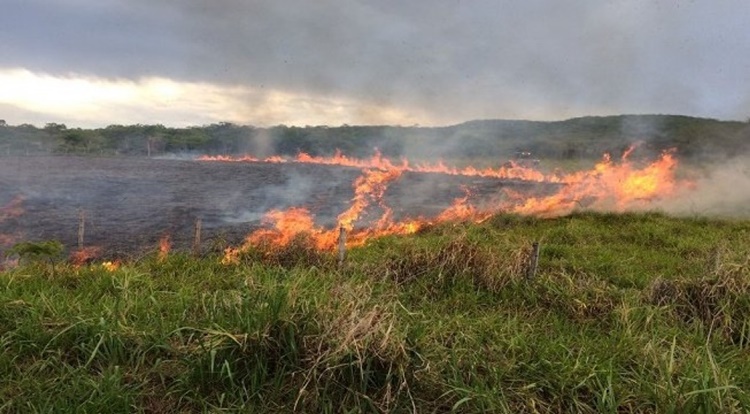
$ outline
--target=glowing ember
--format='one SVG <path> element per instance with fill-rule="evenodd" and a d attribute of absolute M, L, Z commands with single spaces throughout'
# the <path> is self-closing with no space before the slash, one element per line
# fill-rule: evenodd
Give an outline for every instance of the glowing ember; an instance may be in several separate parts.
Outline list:
<path fill-rule="evenodd" d="M 354 195 L 349 208 L 338 216 L 337 225 L 332 229 L 324 229 L 316 226 L 310 212 L 302 208 L 292 208 L 286 211 L 272 211 L 265 216 L 264 221 L 270 228 L 259 230 L 249 235 L 244 245 L 226 252 L 225 263 L 232 263 L 241 251 L 262 243 L 285 246 L 298 234 L 305 233 L 313 240 L 317 248 L 329 250 L 335 248 L 338 237 L 338 227 L 348 230 L 347 245 L 352 246 L 360 245 L 370 238 L 391 234 L 412 234 L 427 225 L 453 220 L 481 221 L 500 211 L 545 216 L 563 215 L 580 208 L 616 211 L 638 208 L 648 208 L 650 201 L 670 197 L 691 183 L 676 181 L 674 174 L 677 163 L 672 152 L 665 152 L 654 162 L 643 165 L 633 162 L 629 158 L 635 147 L 630 147 L 617 164 L 607 155 L 592 170 L 572 173 L 546 175 L 530 166 L 511 163 L 499 168 L 478 169 L 473 167 L 458 168 L 446 166 L 442 163 L 413 166 L 405 159 L 395 163 L 376 152 L 371 159 L 358 159 L 347 157 L 338 152 L 332 157 L 317 157 L 302 153 L 293 159 L 273 157 L 262 160 L 252 156 L 236 157 L 219 156 L 198 158 L 203 161 L 248 162 L 290 162 L 354 167 L 363 169 L 363 174 L 354 181 Z M 414 219 L 400 222 L 394 221 L 392 211 L 384 202 L 383 198 L 389 184 L 401 177 L 404 172 L 440 173 L 454 175 L 487 177 L 505 180 L 520 180 L 558 185 L 554 193 L 542 196 L 537 196 L 507 188 L 502 189 L 503 198 L 491 205 L 478 208 L 470 203 L 471 193 L 465 188 L 466 195 L 455 200 L 451 206 L 432 219 Z M 356 224 L 373 204 L 381 211 L 381 217 L 365 228 L 358 228 Z"/>

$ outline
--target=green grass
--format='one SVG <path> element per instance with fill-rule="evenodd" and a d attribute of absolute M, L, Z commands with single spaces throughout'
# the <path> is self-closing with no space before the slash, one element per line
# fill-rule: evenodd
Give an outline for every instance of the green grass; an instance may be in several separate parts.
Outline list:
<path fill-rule="evenodd" d="M 178 253 L 161 262 L 155 254 L 110 272 L 98 265 L 79 268 L 39 261 L 0 274 L 0 412 L 414 412 L 684 412 L 729 413 L 750 411 L 750 222 L 695 218 L 673 218 L 658 214 L 610 214 L 580 213 L 552 220 L 500 214 L 480 225 L 457 223 L 429 228 L 412 237 L 386 237 L 350 252 L 345 268 L 338 269 L 333 255 L 312 252 L 300 241 L 285 251 L 247 253 L 237 265 L 221 266 L 219 257 L 194 258 Z M 532 241 L 542 242 L 537 277 L 528 280 L 525 269 Z"/>

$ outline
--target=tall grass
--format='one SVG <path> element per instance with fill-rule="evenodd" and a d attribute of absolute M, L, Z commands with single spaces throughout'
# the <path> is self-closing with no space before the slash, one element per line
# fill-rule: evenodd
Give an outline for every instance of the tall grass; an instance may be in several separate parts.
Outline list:
<path fill-rule="evenodd" d="M 236 265 L 222 265 L 219 255 L 197 258 L 178 253 L 161 260 L 154 254 L 111 271 L 97 264 L 77 268 L 61 263 L 31 262 L 0 275 L 0 412 L 185 412 L 208 411 L 249 412 L 742 412 L 750 411 L 750 360 L 747 356 L 750 337 L 750 222 L 670 217 L 654 213 L 616 215 L 583 213 L 546 220 L 500 214 L 481 225 L 454 223 L 432 227 L 413 237 L 387 237 L 351 251 L 346 266 L 338 268 L 332 255 L 313 251 L 302 237 L 286 249 L 248 251 Z M 542 248 L 537 276 L 530 280 L 525 273 L 531 241 L 541 241 Z"/>

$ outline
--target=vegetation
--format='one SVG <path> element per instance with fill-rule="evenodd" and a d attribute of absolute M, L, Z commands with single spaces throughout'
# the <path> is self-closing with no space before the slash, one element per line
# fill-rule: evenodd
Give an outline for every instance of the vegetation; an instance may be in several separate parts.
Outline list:
<path fill-rule="evenodd" d="M 333 127 L 321 126 L 260 128 L 223 123 L 191 128 L 169 128 L 162 125 L 112 125 L 105 128 L 87 130 L 67 128 L 64 124 L 49 123 L 42 129 L 28 124 L 16 126 L 0 125 L 0 155 L 39 154 L 47 153 L 149 155 L 192 152 L 206 154 L 251 153 L 262 157 L 274 155 L 293 156 L 302 151 L 315 155 L 331 155 L 338 149 L 350 156 L 369 157 L 377 146 L 385 156 L 434 159 L 440 157 L 454 159 L 485 157 L 499 158 L 503 162 L 519 151 L 529 151 L 539 158 L 563 160 L 599 159 L 604 151 L 619 155 L 634 142 L 645 142 L 640 151 L 660 151 L 675 147 L 681 159 L 698 161 L 745 152 L 750 148 L 750 123 L 664 115 L 623 115 L 619 116 L 578 118 L 557 122 L 510 121 L 502 120 L 474 121 L 449 127 L 431 128 L 391 126 L 347 126 Z"/>
<path fill-rule="evenodd" d="M 634 214 L 579 213 L 551 220 L 499 214 L 481 224 L 447 224 L 429 228 L 414 236 L 382 238 L 349 252 L 345 266 L 339 269 L 333 256 L 311 250 L 302 237 L 283 249 L 264 246 L 243 256 L 239 264 L 221 265 L 219 254 L 198 258 L 179 253 L 160 260 L 157 254 L 122 264 L 117 270 L 95 264 L 78 268 L 59 262 L 54 276 L 47 262 L 30 261 L 0 275 L 0 412 L 179 412 L 202 411 L 283 412 L 706 412 L 729 413 L 750 411 L 750 222 L 668 217 L 656 213 Z M 531 241 L 542 242 L 537 276 L 530 279 L 526 272 Z"/>

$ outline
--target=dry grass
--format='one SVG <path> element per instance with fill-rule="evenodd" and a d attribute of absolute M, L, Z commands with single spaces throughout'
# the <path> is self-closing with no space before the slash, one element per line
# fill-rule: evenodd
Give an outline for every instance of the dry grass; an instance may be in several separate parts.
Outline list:
<path fill-rule="evenodd" d="M 296 236 L 287 245 L 281 245 L 271 242 L 263 242 L 254 246 L 241 254 L 241 260 L 246 263 L 259 263 L 264 265 L 277 266 L 288 269 L 295 267 L 313 267 L 329 269 L 333 268 L 336 263 L 334 253 L 319 250 L 309 235 L 302 233 Z"/>
<path fill-rule="evenodd" d="M 496 293 L 511 282 L 523 279 L 526 275 L 531 249 L 530 244 L 512 250 L 500 251 L 472 241 L 464 234 L 436 247 L 432 246 L 428 248 L 410 245 L 406 249 L 385 257 L 366 268 L 365 272 L 376 278 L 383 277 L 402 285 L 411 283 L 422 278 L 430 278 L 430 283 L 436 286 L 450 287 L 461 280 L 470 280 L 475 287 Z"/>
<path fill-rule="evenodd" d="M 397 330 L 397 314 L 390 301 L 385 304 L 373 304 L 371 300 L 373 294 L 371 284 L 344 284 L 335 287 L 329 292 L 331 301 L 318 309 L 315 317 L 320 331 L 318 335 L 307 336 L 303 341 L 305 359 L 302 363 L 305 367 L 304 380 L 299 389 L 294 410 L 307 412 L 320 410 L 319 402 L 321 395 L 344 384 L 350 384 L 349 392 L 340 396 L 346 405 L 369 406 L 380 412 L 390 412 L 409 398 L 409 383 L 412 376 L 412 366 L 403 334 Z"/>
<path fill-rule="evenodd" d="M 729 257 L 728 252 L 720 253 L 715 249 L 707 267 L 712 270 L 707 272 L 704 276 L 697 279 L 680 279 L 670 280 L 662 278 L 655 279 L 644 292 L 644 298 L 649 304 L 669 307 L 678 318 L 687 323 L 700 322 L 715 334 L 734 344 L 747 343 L 750 339 L 750 256 L 742 262 L 721 260 L 720 257 Z"/>

